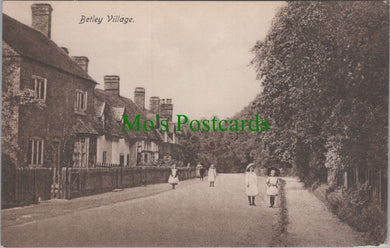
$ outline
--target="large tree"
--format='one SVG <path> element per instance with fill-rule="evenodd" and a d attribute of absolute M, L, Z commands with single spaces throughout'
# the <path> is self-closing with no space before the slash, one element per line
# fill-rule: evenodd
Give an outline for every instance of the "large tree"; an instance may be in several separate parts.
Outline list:
<path fill-rule="evenodd" d="M 388 52 L 389 18 L 388 3 L 384 2 L 290 2 L 287 6 L 282 8 L 275 18 L 272 27 L 265 40 L 257 42 L 253 50 L 256 56 L 252 62 L 256 67 L 260 79 L 264 88 L 261 98 L 257 105 L 272 122 L 271 134 L 266 136 L 264 142 L 270 151 L 269 155 L 282 162 L 290 163 L 295 166 L 301 178 L 309 184 L 316 180 L 325 163 L 328 146 L 337 139 L 345 166 L 355 166 L 373 159 L 370 164 L 386 168 L 387 162 L 388 63 Z"/>

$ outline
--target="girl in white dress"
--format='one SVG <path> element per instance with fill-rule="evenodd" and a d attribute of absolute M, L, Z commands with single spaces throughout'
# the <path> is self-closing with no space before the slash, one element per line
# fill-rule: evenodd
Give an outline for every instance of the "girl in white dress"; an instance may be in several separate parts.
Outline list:
<path fill-rule="evenodd" d="M 214 184 L 216 176 L 216 169 L 214 165 L 212 164 L 209 169 L 208 174 L 208 180 L 210 183 L 210 187 L 214 187 Z"/>
<path fill-rule="evenodd" d="M 178 183 L 179 182 L 178 173 L 176 167 L 176 166 L 174 163 L 171 170 L 171 173 L 168 180 L 168 183 L 172 185 L 172 189 L 175 189 L 175 187 Z"/>
<path fill-rule="evenodd" d="M 258 183 L 258 179 L 256 174 L 254 171 L 254 165 L 249 167 L 249 172 L 246 173 L 245 178 L 246 189 L 246 193 L 248 197 L 250 207 L 251 206 L 255 206 L 255 198 L 259 193 L 257 185 Z"/>
<path fill-rule="evenodd" d="M 275 198 L 278 194 L 278 179 L 279 178 L 275 177 L 275 170 L 271 170 L 270 175 L 267 179 L 266 182 L 268 188 L 266 193 L 270 198 L 270 206 L 268 207 L 272 208 L 273 207 L 275 202 Z"/>

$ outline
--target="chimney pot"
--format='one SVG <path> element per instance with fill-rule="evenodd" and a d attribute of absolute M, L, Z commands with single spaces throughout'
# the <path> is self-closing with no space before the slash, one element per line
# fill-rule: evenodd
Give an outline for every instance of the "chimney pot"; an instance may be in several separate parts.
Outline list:
<path fill-rule="evenodd" d="M 32 27 L 45 35 L 49 38 L 51 38 L 51 14 L 53 9 L 52 8 L 50 4 L 33 4 L 31 5 L 32 13 Z"/>
<path fill-rule="evenodd" d="M 61 47 L 61 48 L 65 53 L 69 55 L 69 50 L 65 47 Z"/>

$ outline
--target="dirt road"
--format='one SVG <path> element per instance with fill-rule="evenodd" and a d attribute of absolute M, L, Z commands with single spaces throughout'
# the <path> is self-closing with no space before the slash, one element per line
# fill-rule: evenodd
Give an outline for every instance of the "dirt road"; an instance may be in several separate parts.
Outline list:
<path fill-rule="evenodd" d="M 108 193 L 104 196 L 112 200 L 113 204 L 107 203 L 103 197 L 101 206 L 94 201 L 88 201 L 88 196 L 81 200 L 75 199 L 79 204 L 74 203 L 74 210 L 60 211 L 62 204 L 69 204 L 73 201 L 54 203 L 54 207 L 47 209 L 47 214 L 30 221 L 15 221 L 10 220 L 2 225 L 2 245 L 7 246 L 269 246 L 275 234 L 274 225 L 277 225 L 279 212 L 277 208 L 273 209 L 268 208 L 264 195 L 257 197 L 257 207 L 249 206 L 245 195 L 244 174 L 219 175 L 214 188 L 209 188 L 207 181 L 192 180 L 180 184 L 176 190 L 170 190 L 167 184 L 156 185 L 135 189 L 129 189 L 119 193 L 118 197 L 125 198 L 126 193 L 130 194 L 154 187 L 157 193 L 144 197 L 120 201 L 115 200 L 115 192 Z M 260 192 L 264 193 L 264 178 L 259 178 Z M 39 213 L 39 205 L 33 207 L 35 215 Z M 51 210 L 56 209 L 62 213 L 57 216 Z M 5 210 L 6 216 L 10 216 L 13 210 Z M 24 210 L 24 215 L 28 216 L 28 211 Z"/>
<path fill-rule="evenodd" d="M 2 210 L 2 245 L 7 246 L 148 246 L 238 246 L 242 247 L 261 246 L 350 246 L 366 245 L 360 235 L 342 222 L 327 209 L 325 205 L 310 192 L 304 189 L 302 184 L 296 178 L 283 178 L 286 182 L 285 189 L 288 225 L 286 233 L 280 235 L 280 208 L 269 208 L 265 194 L 265 177 L 259 177 L 259 187 L 260 195 L 256 199 L 256 207 L 249 206 L 246 198 L 243 174 L 219 174 L 214 188 L 210 188 L 207 181 L 196 179 L 181 182 L 176 190 L 171 190 L 168 184 L 149 185 L 145 187 L 132 188 L 117 192 L 113 192 L 70 200 L 51 201 L 26 207 Z"/>

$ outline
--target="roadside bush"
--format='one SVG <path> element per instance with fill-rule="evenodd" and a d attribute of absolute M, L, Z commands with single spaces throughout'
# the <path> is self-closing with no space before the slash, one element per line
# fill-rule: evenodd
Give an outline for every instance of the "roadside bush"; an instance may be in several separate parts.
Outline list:
<path fill-rule="evenodd" d="M 311 187 L 311 191 L 313 191 L 320 187 L 321 185 L 322 184 L 318 181 L 317 181 L 313 183 Z"/>
<path fill-rule="evenodd" d="M 328 193 L 327 191 L 329 187 L 327 185 L 323 184 L 322 183 L 319 187 L 312 191 L 318 199 L 319 198 L 321 201 L 326 202 L 327 202 L 327 197 Z"/>
<path fill-rule="evenodd" d="M 387 234 L 387 214 L 382 210 L 378 204 L 371 203 L 366 207 L 362 209 L 361 213 L 362 225 L 366 226 L 367 229 L 368 227 L 368 237 L 370 241 L 372 241 L 373 246 L 374 245 L 378 245 L 386 240 Z"/>
<path fill-rule="evenodd" d="M 345 205 L 344 202 L 343 196 L 341 190 L 335 190 L 331 192 L 326 197 L 333 213 L 337 214 L 340 208 Z"/>

